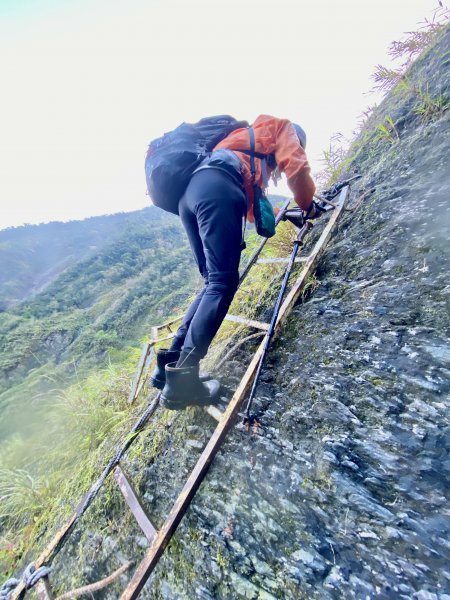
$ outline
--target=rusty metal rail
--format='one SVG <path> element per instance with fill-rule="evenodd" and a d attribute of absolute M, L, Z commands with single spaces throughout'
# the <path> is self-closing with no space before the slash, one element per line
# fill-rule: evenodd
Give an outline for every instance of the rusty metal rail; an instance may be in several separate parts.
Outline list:
<path fill-rule="evenodd" d="M 36 568 L 50 562 L 66 540 L 74 525 L 87 508 L 100 489 L 108 475 L 114 470 L 115 478 L 128 506 L 147 539 L 150 545 L 148 550 L 121 596 L 121 600 L 131 600 L 136 599 L 164 551 L 207 473 L 208 469 L 226 436 L 233 425 L 237 414 L 253 381 L 264 345 L 264 340 L 259 346 L 225 411 L 221 413 L 216 407 L 207 407 L 207 411 L 218 423 L 214 431 L 160 530 L 158 532 L 152 523 L 143 503 L 134 488 L 132 482 L 119 463 L 138 434 L 145 426 L 159 405 L 159 393 L 155 397 L 136 423 L 127 439 L 117 451 L 70 518 L 58 532 L 34 563 Z M 307 280 L 317 263 L 345 206 L 348 189 L 346 186 L 341 192 L 328 222 L 309 256 L 304 259 L 304 265 L 296 281 L 282 304 L 276 324 L 275 336 L 280 329 L 297 301 Z M 151 341 L 145 344 L 140 358 L 130 397 L 132 402 L 142 388 L 146 369 L 150 363 L 149 358 L 154 345 L 162 339 L 157 337 L 160 330 L 166 328 L 171 332 L 164 340 L 174 335 L 170 327 L 180 319 L 175 319 L 153 329 Z M 47 577 L 36 584 L 35 592 L 40 600 L 50 600 L 53 596 L 49 582 Z M 264 239 L 247 264 L 241 275 L 241 283 L 253 264 L 257 262 L 259 255 L 267 240 Z M 231 320 L 265 330 L 268 324 L 231 316 Z M 16 599 L 24 596 L 26 584 L 20 583 L 11 598 Z M 287 209 L 288 203 L 282 209 Z"/>

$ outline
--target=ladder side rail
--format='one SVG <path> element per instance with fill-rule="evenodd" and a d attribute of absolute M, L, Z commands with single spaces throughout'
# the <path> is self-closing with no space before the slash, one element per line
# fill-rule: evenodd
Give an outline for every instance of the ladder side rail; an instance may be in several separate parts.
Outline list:
<path fill-rule="evenodd" d="M 347 186 L 342 189 L 339 196 L 336 201 L 336 206 L 327 224 L 309 256 L 298 278 L 283 302 L 276 325 L 277 329 L 281 327 L 298 298 L 302 288 L 305 284 L 308 276 L 325 249 L 334 227 L 344 209 L 347 198 L 349 187 Z"/>
<path fill-rule="evenodd" d="M 137 387 L 134 399 L 137 399 L 144 386 L 147 381 L 150 369 L 154 354 L 154 346 L 153 346 L 145 362 L 141 377 Z"/>
<path fill-rule="evenodd" d="M 35 584 L 34 589 L 35 597 L 39 600 L 55 600 L 55 596 L 50 585 L 49 581 L 48 576 L 41 579 Z"/>
<path fill-rule="evenodd" d="M 132 403 L 136 399 L 137 395 L 137 391 L 147 359 L 149 355 L 154 344 L 153 339 L 152 341 L 144 343 L 141 354 L 134 377 L 132 383 L 128 399 L 128 403 Z"/>

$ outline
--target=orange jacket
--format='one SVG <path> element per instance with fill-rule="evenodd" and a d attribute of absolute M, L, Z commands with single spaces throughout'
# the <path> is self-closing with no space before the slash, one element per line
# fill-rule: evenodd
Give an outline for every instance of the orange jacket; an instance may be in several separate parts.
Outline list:
<path fill-rule="evenodd" d="M 286 174 L 289 187 L 292 191 L 296 202 L 301 209 L 306 210 L 310 207 L 316 188 L 310 172 L 310 167 L 304 150 L 300 144 L 296 131 L 288 119 L 280 119 L 266 115 L 259 115 L 252 126 L 255 134 L 255 151 L 264 154 L 274 154 L 279 170 Z M 250 141 L 248 129 L 242 128 L 234 131 L 218 144 L 214 149 L 250 149 Z M 253 198 L 252 181 L 249 156 L 241 152 L 234 150 L 243 165 L 244 184 L 248 200 L 248 219 L 253 223 Z M 260 187 L 264 187 L 260 159 L 255 158 L 256 174 L 256 182 Z M 268 165 L 267 174 L 269 178 L 272 171 Z"/>

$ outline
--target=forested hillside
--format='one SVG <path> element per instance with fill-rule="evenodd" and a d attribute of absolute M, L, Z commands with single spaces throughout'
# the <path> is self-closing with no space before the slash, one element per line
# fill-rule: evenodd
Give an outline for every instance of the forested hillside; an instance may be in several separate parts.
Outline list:
<path fill-rule="evenodd" d="M 37 295 L 0 313 L 0 438 L 17 428 L 12 422 L 13 415 L 34 409 L 39 412 L 39 404 L 53 394 L 55 389 L 67 388 L 74 376 L 83 378 L 90 369 L 102 367 L 109 361 L 117 362 L 123 359 L 120 353 L 129 346 L 138 344 L 139 340 L 149 333 L 149 327 L 184 302 L 196 285 L 197 280 L 187 241 L 178 219 L 154 208 L 142 211 L 66 224 L 58 223 L 2 232 L 4 237 L 16 238 L 9 246 L 17 267 L 11 271 L 9 282 L 14 289 L 26 280 L 26 271 L 19 266 L 21 256 L 37 256 L 36 263 L 51 265 L 51 254 L 58 249 L 72 263 Z M 59 267 L 58 257 L 54 256 L 53 270 Z M 99 245 L 87 249 L 87 244 L 94 241 Z M 86 253 L 91 255 L 81 260 L 75 260 Z M 23 423 L 16 430 L 22 431 Z"/>
<path fill-rule="evenodd" d="M 54 222 L 38 225 L 27 225 L 0 230 L 0 263 L 2 267 L 0 274 L 0 311 L 27 299 L 43 290 L 62 272 L 78 263 L 100 252 L 106 245 L 110 244 L 120 237 L 125 229 L 134 225 L 166 222 L 168 218 L 163 212 L 151 207 L 140 211 L 89 218 L 81 221 L 61 222 Z"/>

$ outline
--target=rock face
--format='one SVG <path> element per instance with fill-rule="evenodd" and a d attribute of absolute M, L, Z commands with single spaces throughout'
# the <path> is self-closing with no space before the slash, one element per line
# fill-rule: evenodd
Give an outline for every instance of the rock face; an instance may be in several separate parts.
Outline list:
<path fill-rule="evenodd" d="M 237 428 L 229 436 L 161 562 L 142 593 L 142 598 L 173 600 L 178 599 L 355 599 L 450 600 L 450 523 L 448 511 L 450 427 L 449 422 L 450 354 L 448 297 L 449 216 L 448 121 L 444 112 L 424 122 L 416 112 L 418 98 L 391 96 L 381 105 L 379 115 L 393 115 L 399 138 L 393 142 L 372 136 L 361 144 L 351 169 L 364 175 L 352 191 L 350 205 L 362 191 L 377 188 L 355 212 L 346 213 L 321 262 L 317 276 L 321 286 L 310 299 L 298 305 L 274 346 L 258 391 L 257 406 L 264 409 L 263 429 L 251 435 Z M 167 420 L 157 459 L 150 460 L 142 472 L 142 458 L 130 456 L 128 469 L 141 475 L 140 488 L 158 525 L 167 511 L 212 428 L 210 420 L 195 409 Z M 113 544 L 105 533 L 101 551 L 85 549 L 88 563 L 96 555 L 109 572 L 116 567 L 118 547 L 125 560 L 144 553 L 139 533 L 128 526 L 126 537 L 117 534 Z M 429 93 L 436 94 L 445 77 L 445 57 L 449 47 L 449 33 L 415 65 L 412 76 L 419 82 L 426 72 L 431 74 Z M 232 386 L 244 372 L 244 354 L 228 366 L 228 384 Z M 75 544 L 64 549 L 66 560 L 80 555 Z M 101 597 L 118 598 L 119 586 L 104 593 Z M 60 561 L 54 575 L 64 578 L 64 569 Z"/>

